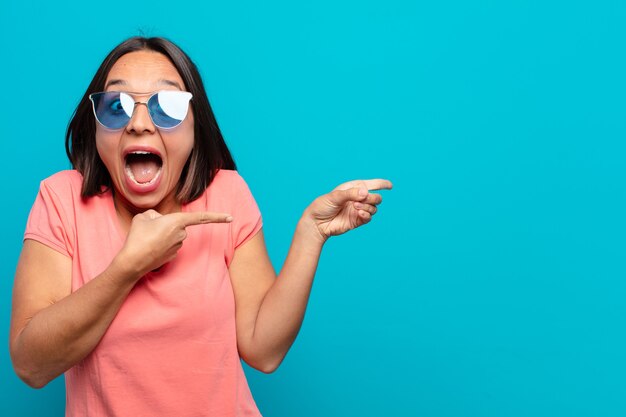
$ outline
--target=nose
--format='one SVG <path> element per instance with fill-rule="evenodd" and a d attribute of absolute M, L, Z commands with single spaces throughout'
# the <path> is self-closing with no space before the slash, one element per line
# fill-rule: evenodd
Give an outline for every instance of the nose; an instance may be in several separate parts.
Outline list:
<path fill-rule="evenodd" d="M 126 131 L 129 133 L 139 134 L 144 133 L 151 133 L 155 132 L 156 128 L 149 114 L 148 108 L 146 103 L 140 102 L 135 102 L 134 105 L 135 105 L 134 109 L 133 114 L 126 127 Z"/>

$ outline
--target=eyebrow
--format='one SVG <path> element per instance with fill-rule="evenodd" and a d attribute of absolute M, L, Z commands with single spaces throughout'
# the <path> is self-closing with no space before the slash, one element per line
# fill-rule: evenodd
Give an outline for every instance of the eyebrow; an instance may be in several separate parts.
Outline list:
<path fill-rule="evenodd" d="M 159 79 L 156 84 L 164 84 L 166 85 L 175 87 L 182 91 L 183 89 L 181 85 L 178 82 L 170 80 L 164 79 Z M 111 79 L 113 80 L 109 80 L 105 86 L 104 90 L 107 90 L 110 86 L 121 85 L 123 86 L 128 85 L 126 81 L 121 79 Z"/>
<path fill-rule="evenodd" d="M 104 90 L 107 90 L 110 86 L 117 85 L 127 85 L 127 84 L 124 80 L 118 79 L 113 79 L 106 83 Z"/>
<path fill-rule="evenodd" d="M 175 81 L 165 79 L 161 79 L 157 81 L 159 84 L 163 84 L 175 87 L 179 89 L 179 90 L 183 90 L 182 86 L 177 82 Z"/>

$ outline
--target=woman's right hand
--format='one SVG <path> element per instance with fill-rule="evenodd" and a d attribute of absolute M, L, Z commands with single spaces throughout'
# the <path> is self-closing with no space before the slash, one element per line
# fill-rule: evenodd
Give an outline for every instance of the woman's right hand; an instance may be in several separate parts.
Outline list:
<path fill-rule="evenodd" d="M 124 269 L 128 270 L 133 277 L 137 280 L 147 273 L 156 269 L 175 258 L 178 251 L 182 246 L 183 242 L 187 236 L 186 227 L 196 225 L 210 223 L 227 223 L 232 221 L 232 216 L 225 213 L 201 212 L 181 212 L 162 215 L 154 210 L 148 210 L 133 217 L 128 235 L 122 249 L 116 257 Z"/>

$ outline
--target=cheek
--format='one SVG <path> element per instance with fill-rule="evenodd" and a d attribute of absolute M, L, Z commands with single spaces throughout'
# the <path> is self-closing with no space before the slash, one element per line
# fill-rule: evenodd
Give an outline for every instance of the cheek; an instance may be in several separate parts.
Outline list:
<path fill-rule="evenodd" d="M 98 154 L 100 158 L 109 171 L 111 171 L 112 165 L 115 161 L 116 149 L 115 141 L 112 136 L 102 132 L 96 132 L 96 146 Z"/>
<path fill-rule="evenodd" d="M 191 111 L 184 123 L 180 125 L 180 130 L 177 132 L 173 141 L 173 150 L 177 160 L 183 167 L 189 158 L 194 146 L 194 126 Z"/>
<path fill-rule="evenodd" d="M 182 170 L 183 167 L 187 162 L 190 157 L 194 144 L 193 137 L 186 136 L 178 139 L 173 146 L 170 155 L 173 157 L 174 161 L 172 161 L 177 170 Z"/>

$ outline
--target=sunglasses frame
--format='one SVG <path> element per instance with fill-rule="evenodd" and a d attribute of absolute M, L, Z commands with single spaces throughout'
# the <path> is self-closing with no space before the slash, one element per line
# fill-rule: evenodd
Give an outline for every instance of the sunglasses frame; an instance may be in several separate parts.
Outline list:
<path fill-rule="evenodd" d="M 190 92 L 175 90 L 159 90 L 159 91 L 148 93 L 144 93 L 120 91 L 107 91 L 92 93 L 89 96 L 92 106 L 92 110 L 97 123 L 107 130 L 114 131 L 125 129 L 128 124 L 134 115 L 137 105 L 145 105 L 149 115 L 150 119 L 154 126 L 161 130 L 170 130 L 179 126 L 187 117 L 189 109 L 185 112 L 185 117 L 179 121 L 176 125 L 169 127 L 163 127 L 155 123 L 152 113 L 148 105 L 149 101 L 160 93 L 164 92 L 171 93 L 171 92 L 178 93 L 185 93 L 185 95 L 189 95 L 188 104 L 192 101 L 193 96 Z M 128 121 L 122 126 L 118 128 L 111 128 L 103 124 L 98 117 L 96 109 L 96 105 L 93 96 L 98 95 L 103 95 L 108 93 L 112 93 L 125 94 L 132 98 L 134 105 L 132 114 L 128 117 Z M 149 96 L 145 102 L 139 101 L 135 101 L 135 96 Z M 165 114 L 169 117 L 172 116 Z"/>

